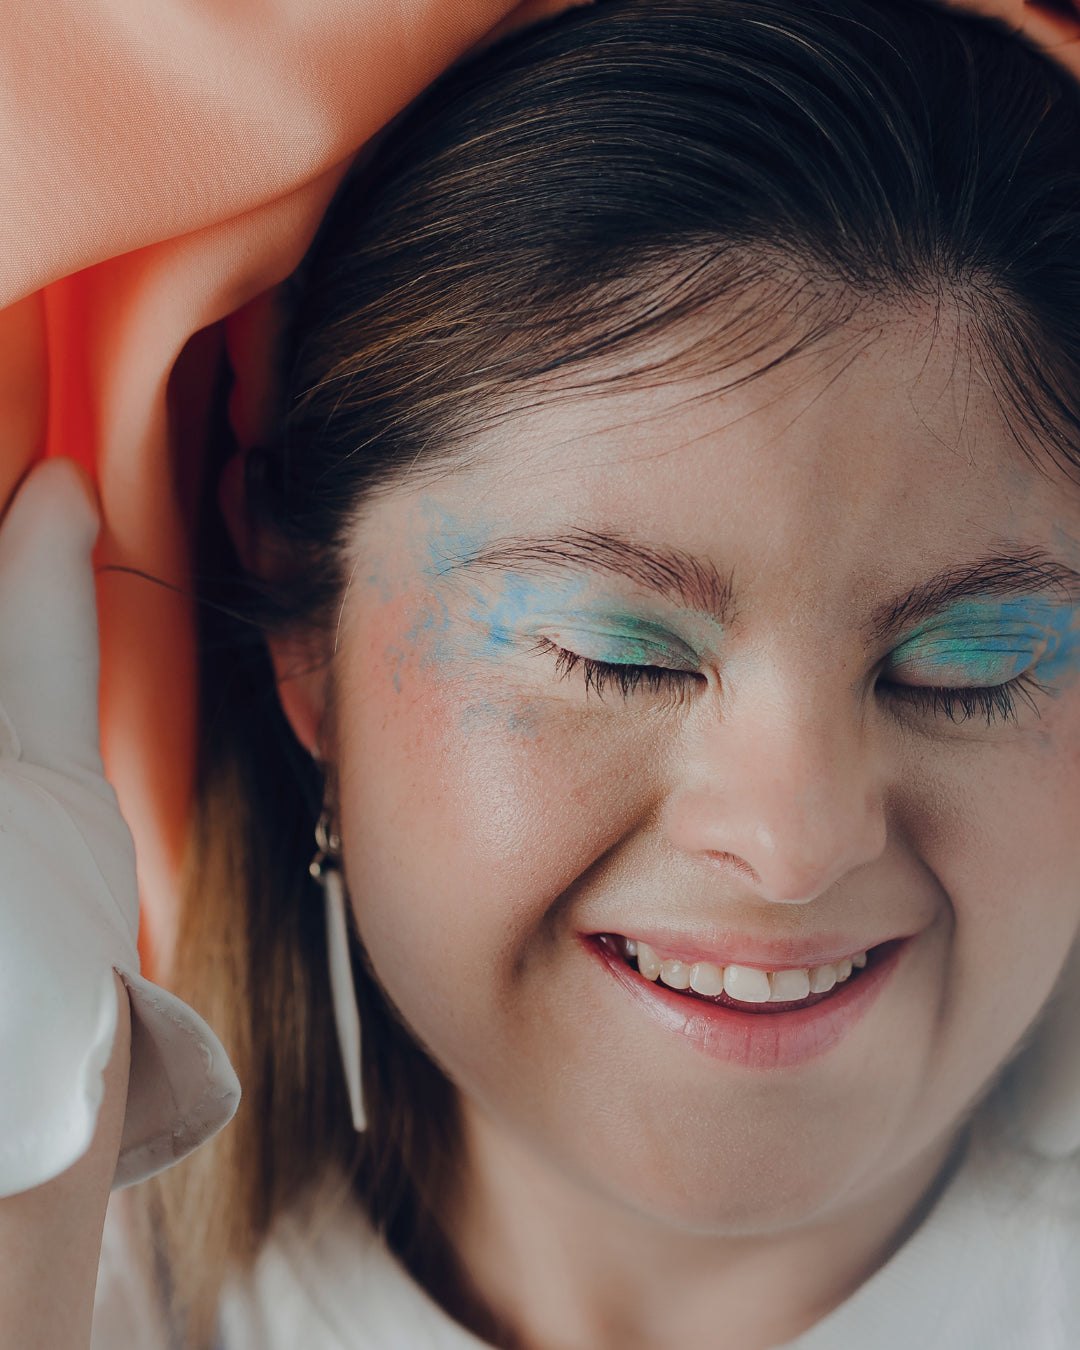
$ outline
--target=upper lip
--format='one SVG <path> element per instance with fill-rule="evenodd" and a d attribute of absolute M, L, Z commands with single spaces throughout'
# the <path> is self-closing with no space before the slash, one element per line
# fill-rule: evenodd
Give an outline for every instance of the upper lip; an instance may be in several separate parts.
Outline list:
<path fill-rule="evenodd" d="M 869 938 L 862 943 L 840 933 L 821 933 L 810 939 L 784 938 L 763 939 L 741 934 L 717 932 L 706 938 L 668 929 L 652 929 L 632 926 L 595 930 L 592 937 L 604 932 L 646 943 L 662 959 L 677 959 L 690 964 L 701 962 L 718 966 L 737 965 L 769 971 L 808 968 L 830 964 L 868 950 L 884 942 L 911 935 L 897 934 Z"/>

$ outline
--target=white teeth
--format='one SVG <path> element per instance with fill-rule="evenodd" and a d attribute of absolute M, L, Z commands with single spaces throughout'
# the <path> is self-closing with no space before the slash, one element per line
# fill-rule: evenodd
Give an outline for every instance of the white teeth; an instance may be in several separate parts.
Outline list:
<path fill-rule="evenodd" d="M 672 959 L 662 961 L 660 969 L 660 980 L 671 988 L 682 990 L 688 988 L 690 984 L 690 966 L 680 961 Z"/>
<path fill-rule="evenodd" d="M 773 973 L 771 979 L 772 990 L 771 1001 L 797 1000 L 807 997 L 810 992 L 810 983 L 808 973 L 805 969 L 792 969 Z"/>
<path fill-rule="evenodd" d="M 642 941 L 637 942 L 637 963 L 639 972 L 648 980 L 655 981 L 661 972 L 661 962 L 652 948 Z"/>
<path fill-rule="evenodd" d="M 813 993 L 824 993 L 849 977 L 854 969 L 862 969 L 867 963 L 866 951 L 809 969 L 789 969 L 772 972 L 732 964 L 725 968 L 705 962 L 689 963 L 674 958 L 662 960 L 645 941 L 623 938 L 622 942 L 626 959 L 636 958 L 638 972 L 651 982 L 659 979 L 668 987 L 678 990 L 690 989 L 703 996 L 714 997 L 722 993 L 744 1002 L 797 1001 Z"/>
<path fill-rule="evenodd" d="M 724 971 L 724 990 L 730 997 L 749 1002 L 764 1002 L 770 1000 L 771 988 L 768 973 L 757 969 L 735 965 L 727 965 Z"/>
<path fill-rule="evenodd" d="M 809 972 L 810 993 L 826 992 L 832 988 L 837 981 L 837 974 L 834 966 L 829 964 L 812 968 Z"/>
<path fill-rule="evenodd" d="M 716 996 L 724 992 L 724 976 L 723 969 L 709 963 L 695 963 L 691 969 L 690 978 L 690 988 L 700 994 L 708 996 Z"/>

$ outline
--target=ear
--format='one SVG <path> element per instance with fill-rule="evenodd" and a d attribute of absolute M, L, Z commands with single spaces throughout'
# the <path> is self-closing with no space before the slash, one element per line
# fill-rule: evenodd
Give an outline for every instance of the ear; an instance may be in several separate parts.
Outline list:
<path fill-rule="evenodd" d="M 281 636 L 268 639 L 268 646 L 275 673 L 279 701 L 292 730 L 303 747 L 315 758 L 321 759 L 320 733 L 326 706 L 328 658 L 317 637 Z M 234 455 L 223 468 L 218 485 L 218 503 L 227 529 L 242 566 L 249 572 L 264 576 L 272 573 L 275 561 L 252 527 L 244 503 L 244 455 L 242 451 Z"/>
<path fill-rule="evenodd" d="M 275 673 L 278 696 L 283 712 L 300 744 L 317 760 L 323 759 L 322 733 L 327 700 L 327 686 L 329 667 L 328 656 L 318 639 L 280 636 L 268 639 L 268 646 Z"/>

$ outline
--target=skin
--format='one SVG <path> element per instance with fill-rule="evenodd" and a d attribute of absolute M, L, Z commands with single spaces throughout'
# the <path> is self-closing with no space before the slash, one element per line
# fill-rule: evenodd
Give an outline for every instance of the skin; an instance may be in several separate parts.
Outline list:
<path fill-rule="evenodd" d="M 334 765 L 346 871 L 358 928 L 384 989 L 462 1095 L 467 1151 L 447 1228 L 473 1290 L 501 1327 L 500 1342 L 540 1350 L 716 1344 L 718 1327 L 742 1350 L 768 1350 L 813 1325 L 879 1266 L 919 1221 L 960 1157 L 965 1120 L 1046 1002 L 1080 923 L 1078 597 L 1060 591 L 965 598 L 894 633 L 867 636 L 868 616 L 939 574 L 1001 549 L 1046 547 L 1065 565 L 1080 557 L 1080 491 L 1034 469 L 1008 435 L 984 379 L 970 378 L 940 317 L 906 314 L 721 395 L 706 376 L 577 396 L 502 422 L 467 468 L 399 487 L 357 521 L 353 570 L 337 633 L 310 638 L 329 660 L 323 675 L 279 643 L 282 701 L 301 739 Z M 636 933 L 657 925 L 714 939 L 850 935 L 850 951 L 911 933 L 903 964 L 863 1020 L 826 1054 L 790 1069 L 759 1069 L 713 1059 L 648 1020 L 581 945 L 581 933 Z M 608 529 L 697 556 L 732 590 L 728 614 L 674 603 L 606 570 L 463 564 L 510 537 Z M 896 687 L 1003 682 L 1025 672 L 1041 686 L 1004 721 L 907 702 Z M 569 671 L 542 641 L 586 657 L 676 668 L 679 682 L 587 691 L 580 664 Z"/>

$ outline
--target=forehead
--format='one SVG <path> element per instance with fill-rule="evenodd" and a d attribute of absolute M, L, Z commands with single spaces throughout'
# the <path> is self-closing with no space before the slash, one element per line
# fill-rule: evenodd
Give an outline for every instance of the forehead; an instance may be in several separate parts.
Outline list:
<path fill-rule="evenodd" d="M 1056 545 L 1067 563 L 1080 561 L 1080 491 L 1049 464 L 1037 468 L 1013 440 L 988 379 L 966 360 L 963 346 L 936 324 L 910 319 L 851 332 L 763 373 L 732 367 L 717 375 L 671 371 L 537 397 L 524 411 L 507 415 L 474 446 L 469 468 L 446 476 L 431 490 L 455 526 L 478 535 L 514 530 L 609 529 L 709 557 L 740 572 L 745 583 L 755 575 L 782 577 L 788 586 L 813 586 L 829 574 L 850 586 L 879 580 L 885 585 L 955 563 L 999 545 Z"/>

